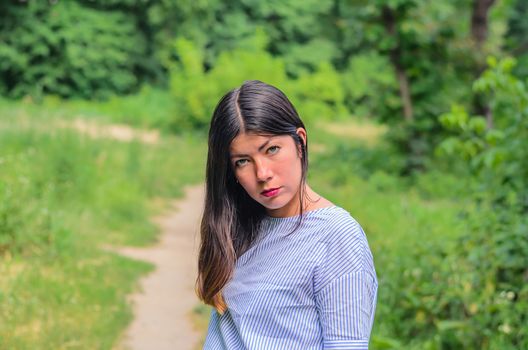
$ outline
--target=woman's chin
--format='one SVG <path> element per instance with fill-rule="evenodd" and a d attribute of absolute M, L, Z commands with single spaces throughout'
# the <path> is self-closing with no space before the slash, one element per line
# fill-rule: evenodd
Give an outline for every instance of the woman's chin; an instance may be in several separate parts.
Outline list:
<path fill-rule="evenodd" d="M 277 201 L 273 203 L 266 203 L 260 202 L 264 208 L 265 208 L 269 211 L 273 211 L 278 210 L 286 206 L 287 202 L 285 201 Z"/>

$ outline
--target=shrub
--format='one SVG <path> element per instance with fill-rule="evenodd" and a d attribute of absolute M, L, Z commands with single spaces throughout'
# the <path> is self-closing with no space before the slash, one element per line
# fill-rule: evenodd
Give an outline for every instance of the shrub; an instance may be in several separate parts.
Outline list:
<path fill-rule="evenodd" d="M 30 95 L 38 99 L 47 94 L 55 94 L 65 97 L 104 98 L 116 93 L 128 93 L 137 88 L 139 83 L 135 73 L 141 64 L 141 57 L 145 55 L 145 39 L 136 27 L 135 18 L 117 10 L 99 11 L 85 7 L 74 1 L 62 1 L 51 4 L 46 1 L 27 1 L 3 6 L 6 12 L 1 15 L 0 28 L 1 41 L 0 50 L 0 92 L 15 97 Z"/>
<path fill-rule="evenodd" d="M 192 42 L 184 38 L 179 38 L 174 41 L 174 48 L 180 60 L 173 64 L 171 70 L 170 88 L 175 100 L 176 108 L 174 120 L 171 126 L 172 130 L 177 131 L 188 128 L 203 129 L 207 127 L 216 103 L 223 94 L 247 80 L 257 79 L 273 85 L 284 91 L 298 109 L 301 117 L 307 121 L 317 119 L 335 119 L 344 117 L 347 113 L 344 103 L 344 95 L 338 75 L 330 64 L 322 63 L 317 71 L 311 74 L 304 74 L 297 80 L 288 80 L 283 59 L 274 57 L 264 50 L 267 39 L 262 31 L 258 30 L 255 36 L 240 44 L 243 48 L 232 51 L 221 53 L 212 69 L 206 72 L 203 67 L 203 54 L 200 48 L 196 47 Z"/>
<path fill-rule="evenodd" d="M 510 74 L 516 62 L 510 58 L 499 61 L 492 58 L 488 60 L 489 68 L 474 84 L 474 89 L 486 95 L 491 107 L 494 125 L 486 122 L 483 116 L 469 116 L 464 108 L 454 106 L 451 112 L 440 116 L 441 123 L 453 134 L 440 145 L 438 153 L 453 156 L 457 155 L 469 165 L 472 174 L 471 178 L 475 209 L 466 211 L 467 232 L 461 239 L 450 259 L 453 268 L 444 278 L 451 282 L 453 294 L 445 300 L 444 319 L 455 322 L 455 331 L 444 342 L 451 347 L 502 349 L 528 348 L 528 301 L 528 127 L 528 90 L 525 83 Z"/>

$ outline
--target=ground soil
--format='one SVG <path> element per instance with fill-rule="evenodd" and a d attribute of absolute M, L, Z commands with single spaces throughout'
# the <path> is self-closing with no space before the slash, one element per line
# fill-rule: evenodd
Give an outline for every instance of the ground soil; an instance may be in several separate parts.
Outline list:
<path fill-rule="evenodd" d="M 190 316 L 193 309 L 199 302 L 194 290 L 194 286 L 197 273 L 197 256 L 199 240 L 198 228 L 202 212 L 204 184 L 185 188 L 185 198 L 173 202 L 171 210 L 153 220 L 160 226 L 161 234 L 158 244 L 148 247 L 127 247 L 111 248 L 115 252 L 131 258 L 150 262 L 155 265 L 155 270 L 140 281 L 140 290 L 130 297 L 134 312 L 134 319 L 123 335 L 117 349 L 146 350 L 177 350 L 195 349 L 200 339 L 200 334 L 193 328 Z"/>

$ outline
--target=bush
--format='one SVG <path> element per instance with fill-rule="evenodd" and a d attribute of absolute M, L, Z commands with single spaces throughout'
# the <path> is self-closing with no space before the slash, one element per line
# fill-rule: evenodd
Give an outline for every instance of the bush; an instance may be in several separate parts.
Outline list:
<path fill-rule="evenodd" d="M 38 99 L 47 94 L 54 94 L 66 97 L 105 98 L 115 93 L 129 93 L 140 85 L 135 73 L 141 65 L 141 57 L 145 55 L 146 48 L 145 37 L 137 30 L 134 18 L 116 10 L 99 11 L 85 7 L 74 1 L 60 1 L 52 5 L 46 1 L 28 1 L 2 6 L 6 12 L 1 15 L 0 32 L 3 37 L 0 47 L 0 92 L 11 97 L 19 97 L 30 95 Z"/>
<path fill-rule="evenodd" d="M 174 120 L 171 126 L 171 130 L 178 131 L 190 128 L 195 129 L 205 129 L 208 125 L 216 104 L 221 97 L 230 90 L 241 84 L 246 80 L 257 79 L 273 85 L 284 91 L 298 110 L 303 120 L 325 119 L 329 120 L 342 118 L 348 114 L 344 104 L 344 96 L 338 75 L 330 64 L 322 63 L 317 71 L 311 74 L 304 74 L 297 80 L 288 80 L 284 60 L 272 56 L 264 50 L 267 39 L 263 32 L 259 30 L 254 37 L 241 44 L 244 48 L 219 54 L 215 67 L 205 73 L 203 66 L 203 54 L 200 48 L 196 47 L 192 42 L 183 38 L 175 39 L 174 48 L 179 58 L 179 62 L 174 63 L 171 70 L 170 88 L 175 100 L 176 108 Z"/>
<path fill-rule="evenodd" d="M 469 164 L 475 209 L 466 212 L 467 232 L 461 239 L 453 255 L 448 258 L 454 267 L 443 278 L 451 284 L 454 293 L 445 300 L 445 308 L 441 318 L 454 322 L 456 331 L 442 342 L 451 348 L 516 349 L 528 347 L 528 301 L 528 141 L 528 90 L 524 82 L 520 81 L 511 74 L 515 61 L 509 58 L 499 61 L 489 58 L 489 69 L 474 83 L 474 89 L 486 95 L 492 109 L 493 125 L 487 124 L 483 116 L 469 116 L 463 107 L 454 106 L 451 112 L 441 116 L 440 121 L 453 134 L 439 146 L 438 153 L 452 156 L 459 155 L 459 160 Z"/>
<path fill-rule="evenodd" d="M 349 60 L 347 67 L 342 75 L 342 82 L 346 95 L 346 107 L 356 115 L 364 117 L 377 118 L 382 115 L 393 114 L 400 114 L 400 100 L 395 93 L 397 89 L 397 83 L 395 80 L 393 69 L 388 59 L 375 52 L 368 52 L 352 56 Z"/>

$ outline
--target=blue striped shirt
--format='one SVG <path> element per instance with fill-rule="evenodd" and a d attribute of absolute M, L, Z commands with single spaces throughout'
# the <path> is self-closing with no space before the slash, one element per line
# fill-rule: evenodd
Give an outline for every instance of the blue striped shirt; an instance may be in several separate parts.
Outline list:
<path fill-rule="evenodd" d="M 322 349 L 367 349 L 376 309 L 378 283 L 371 252 L 364 231 L 358 222 L 344 208 L 334 205 L 305 212 L 302 225 L 295 233 L 286 236 L 295 226 L 299 216 L 282 218 L 266 217 L 256 242 L 237 260 L 233 276 L 224 289 L 223 293 L 228 309 L 222 316 L 213 308 L 211 312 L 204 348 L 208 350 L 227 349 L 231 350 L 246 349 L 270 350 L 275 349 L 299 350 Z"/>

